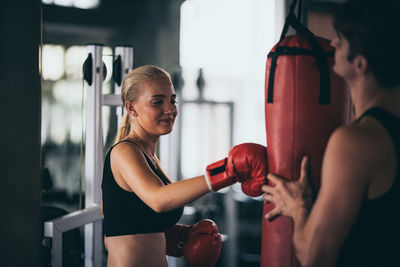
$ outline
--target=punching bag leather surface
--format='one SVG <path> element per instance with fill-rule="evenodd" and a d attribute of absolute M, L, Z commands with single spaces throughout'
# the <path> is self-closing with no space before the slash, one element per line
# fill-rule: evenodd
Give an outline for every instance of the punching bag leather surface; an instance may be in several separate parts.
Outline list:
<path fill-rule="evenodd" d="M 350 118 L 350 100 L 343 80 L 331 71 L 334 60 L 333 55 L 334 51 L 328 40 L 313 36 L 314 44 L 310 44 L 310 36 L 297 34 L 282 38 L 269 54 L 266 66 L 265 93 L 265 112 L 268 154 L 268 162 L 269 172 L 291 179 L 298 179 L 300 175 L 300 165 L 302 157 L 306 155 L 310 156 L 311 162 L 311 184 L 316 193 L 319 187 L 322 157 L 329 137 L 336 128 L 348 122 Z M 263 267 L 287 267 L 300 266 L 296 257 L 292 241 L 293 223 L 291 218 L 281 216 L 271 221 L 264 220 L 264 215 L 275 207 L 273 203 L 265 203 L 263 211 L 261 265 Z M 316 44 L 319 45 L 319 52 L 314 50 Z"/>

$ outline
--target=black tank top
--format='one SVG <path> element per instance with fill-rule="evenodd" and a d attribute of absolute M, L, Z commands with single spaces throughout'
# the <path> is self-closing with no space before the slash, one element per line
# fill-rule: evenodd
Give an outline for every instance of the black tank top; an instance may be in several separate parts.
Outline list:
<path fill-rule="evenodd" d="M 181 217 L 183 212 L 183 207 L 166 212 L 158 213 L 145 204 L 135 193 L 124 190 L 117 184 L 111 170 L 110 161 L 110 157 L 111 151 L 119 142 L 112 147 L 108 152 L 105 159 L 102 183 L 102 194 L 104 221 L 103 220 L 105 236 L 115 236 L 135 234 L 163 232 L 172 226 L 176 224 Z M 143 151 L 142 153 L 145 157 L 148 164 L 153 171 L 162 181 L 166 185 L 170 183 L 157 169 Z M 124 140 L 120 142 L 129 142 L 135 144 L 134 142 L 128 140 Z"/>
<path fill-rule="evenodd" d="M 365 197 L 361 205 L 359 214 L 343 246 L 337 262 L 336 266 L 345 267 L 349 266 L 353 267 L 357 266 L 368 267 L 389 267 L 400 266 L 400 118 L 399 118 L 379 107 L 375 107 L 366 111 L 355 123 L 359 122 L 364 116 L 369 116 L 374 118 L 381 123 L 390 135 L 394 145 L 396 153 L 397 166 L 395 179 L 390 189 L 385 193 L 377 198 L 369 200 Z"/>

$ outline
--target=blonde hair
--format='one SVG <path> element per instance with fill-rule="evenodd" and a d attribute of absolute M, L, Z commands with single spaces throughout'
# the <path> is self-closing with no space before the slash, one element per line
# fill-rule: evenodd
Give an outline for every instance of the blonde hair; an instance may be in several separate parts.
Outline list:
<path fill-rule="evenodd" d="M 136 68 L 128 73 L 124 80 L 122 85 L 121 98 L 123 104 L 125 105 L 126 101 L 136 102 L 140 94 L 140 88 L 142 83 L 149 80 L 153 80 L 163 78 L 168 78 L 171 82 L 171 78 L 168 72 L 167 72 L 162 68 L 150 65 L 147 65 Z M 115 144 L 122 140 L 129 134 L 130 130 L 130 125 L 129 116 L 128 112 L 124 112 L 123 118 L 115 139 L 113 144 Z"/>

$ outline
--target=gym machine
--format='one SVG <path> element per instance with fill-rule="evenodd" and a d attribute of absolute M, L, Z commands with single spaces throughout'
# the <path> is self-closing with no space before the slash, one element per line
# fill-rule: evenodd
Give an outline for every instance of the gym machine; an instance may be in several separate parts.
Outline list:
<path fill-rule="evenodd" d="M 104 151 L 102 124 L 102 106 L 116 107 L 118 123 L 121 121 L 123 111 L 120 96 L 122 82 L 127 73 L 133 68 L 133 48 L 129 46 L 120 46 L 115 48 L 113 68 L 113 76 L 115 93 L 111 94 L 103 95 L 102 90 L 103 81 L 106 75 L 106 69 L 102 59 L 103 44 L 91 44 L 86 46 L 88 55 L 83 66 L 85 85 L 85 89 L 87 93 L 86 102 L 85 157 L 85 208 L 45 222 L 44 227 L 44 236 L 52 238 L 51 248 L 52 246 L 51 258 L 52 266 L 62 266 L 62 240 L 64 232 L 84 226 L 85 261 L 85 267 L 93 267 L 102 266 L 102 257 L 103 241 L 102 226 L 101 203 L 101 183 L 103 167 L 103 149 Z"/>

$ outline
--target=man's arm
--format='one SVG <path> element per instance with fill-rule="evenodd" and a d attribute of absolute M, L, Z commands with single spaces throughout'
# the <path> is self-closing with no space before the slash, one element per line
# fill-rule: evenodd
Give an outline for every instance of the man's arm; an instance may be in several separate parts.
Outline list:
<path fill-rule="evenodd" d="M 328 144 L 325 155 L 323 160 L 321 178 L 321 188 L 316 201 L 307 220 L 301 230 L 301 223 L 294 236 L 294 243 L 300 259 L 305 263 L 304 266 L 333 266 L 340 252 L 340 249 L 358 215 L 362 200 L 365 195 L 367 187 L 372 170 L 370 170 L 370 155 L 364 151 L 367 146 L 358 129 L 349 127 L 340 129 L 333 134 Z"/>
<path fill-rule="evenodd" d="M 371 150 L 369 137 L 356 125 L 339 128 L 331 137 L 324 156 L 322 170 L 320 191 L 313 207 L 309 213 L 302 196 L 299 192 L 304 192 L 306 165 L 303 160 L 301 179 L 294 183 L 282 179 L 274 175 L 267 176 L 276 186 L 263 186 L 265 193 L 264 199 L 275 203 L 276 207 L 267 217 L 271 218 L 279 214 L 289 216 L 294 219 L 294 243 L 298 257 L 303 266 L 333 266 L 340 252 L 341 247 L 359 213 L 360 206 L 367 189 L 368 183 L 375 173 L 376 161 L 376 156 Z"/>

